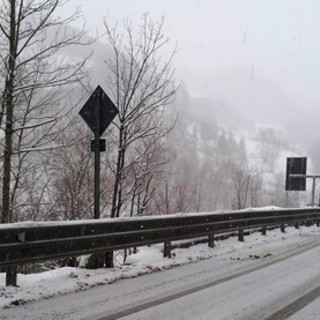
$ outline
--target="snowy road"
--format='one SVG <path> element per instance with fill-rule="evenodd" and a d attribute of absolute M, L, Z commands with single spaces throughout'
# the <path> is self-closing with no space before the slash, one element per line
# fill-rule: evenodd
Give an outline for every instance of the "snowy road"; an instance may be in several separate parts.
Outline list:
<path fill-rule="evenodd" d="M 226 319 L 253 320 L 268 319 L 272 320 L 283 319 L 297 312 L 291 319 L 310 319 L 306 316 L 302 317 L 296 316 L 301 308 L 316 299 L 320 294 L 320 240 L 317 236 L 309 238 L 301 238 L 274 251 L 266 246 L 245 247 L 240 251 L 236 250 L 224 256 L 201 261 L 165 271 L 150 274 L 137 278 L 121 280 L 111 285 L 101 286 L 85 291 L 48 299 L 13 308 L 1 310 L 0 319 L 20 320 L 59 319 L 89 320 L 134 319 L 192 319 L 213 320 Z"/>
<path fill-rule="evenodd" d="M 247 270 L 228 278 L 227 281 L 209 283 L 202 287 L 194 288 L 189 295 L 183 294 L 178 298 L 135 313 L 121 319 L 129 319 L 207 319 L 241 319 L 245 320 L 270 319 L 284 319 L 276 312 L 315 288 L 319 296 L 320 276 L 319 260 L 320 256 L 320 247 L 318 246 L 311 250 L 290 258 L 262 268 L 253 268 L 254 271 Z M 100 319 L 106 320 L 117 319 L 117 317 L 111 316 L 107 316 Z"/>

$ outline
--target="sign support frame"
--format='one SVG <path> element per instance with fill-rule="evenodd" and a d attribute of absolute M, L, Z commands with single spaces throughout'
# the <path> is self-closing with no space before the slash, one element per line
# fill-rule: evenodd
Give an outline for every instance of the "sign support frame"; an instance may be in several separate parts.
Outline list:
<path fill-rule="evenodd" d="M 292 178 L 308 178 L 312 179 L 312 195 L 311 206 L 314 207 L 315 207 L 315 195 L 316 183 L 316 179 L 319 179 L 320 177 L 320 175 L 310 175 L 294 174 L 290 174 L 289 177 Z M 318 206 L 320 207 L 320 192 L 319 195 L 319 202 Z"/>

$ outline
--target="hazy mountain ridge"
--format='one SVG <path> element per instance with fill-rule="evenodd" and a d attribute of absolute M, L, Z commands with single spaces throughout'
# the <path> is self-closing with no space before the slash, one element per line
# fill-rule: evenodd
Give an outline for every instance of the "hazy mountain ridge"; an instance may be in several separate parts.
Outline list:
<path fill-rule="evenodd" d="M 267 77 L 255 70 L 254 66 L 243 66 L 239 65 L 237 66 L 209 71 L 204 76 L 206 79 L 206 88 L 202 94 L 213 101 L 221 101 L 230 106 L 244 117 L 255 123 L 285 126 L 287 122 L 293 119 L 298 119 L 303 109 L 303 106 L 296 105 L 284 88 L 276 81 Z"/>
<path fill-rule="evenodd" d="M 223 118 L 225 110 L 219 110 L 218 105 L 208 99 L 200 99 L 191 97 L 184 88 L 176 100 L 176 107 L 180 115 L 178 123 L 169 141 L 170 145 L 174 146 L 176 156 L 167 169 L 171 174 L 170 178 L 173 192 L 181 192 L 181 186 L 187 186 L 180 198 L 192 198 L 194 194 L 202 194 L 192 201 L 199 204 L 189 210 L 236 209 L 250 206 L 273 205 L 287 206 L 292 200 L 292 196 L 284 191 L 286 157 L 303 155 L 299 149 L 288 142 L 284 131 L 278 127 L 250 125 L 248 130 L 244 120 L 228 124 L 228 117 Z M 206 113 L 212 104 L 218 112 L 214 113 Z M 299 195 L 294 200 L 296 206 L 303 195 Z"/>

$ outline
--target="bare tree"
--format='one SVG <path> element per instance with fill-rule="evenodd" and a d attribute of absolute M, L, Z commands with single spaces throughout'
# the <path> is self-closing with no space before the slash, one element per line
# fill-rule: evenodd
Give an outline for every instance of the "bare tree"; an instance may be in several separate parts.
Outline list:
<path fill-rule="evenodd" d="M 142 160 L 134 164 L 132 167 L 133 189 L 131 195 L 132 199 L 131 202 L 130 215 L 132 216 L 135 212 L 139 215 L 145 215 L 158 214 L 158 212 L 152 212 L 153 208 L 152 203 L 155 199 L 158 187 L 163 177 L 163 166 L 171 160 L 171 155 L 165 146 L 165 141 L 160 141 L 157 139 L 150 138 L 148 139 L 144 139 L 140 145 L 136 148 L 135 152 L 142 155 Z"/>
<path fill-rule="evenodd" d="M 57 142 L 68 147 L 51 150 L 50 165 L 48 170 L 52 181 L 50 183 L 50 201 L 52 204 L 52 208 L 51 212 L 57 214 L 59 219 L 68 220 L 80 219 L 84 217 L 90 218 L 91 206 L 93 192 L 92 173 L 92 162 L 90 156 L 90 146 L 89 148 L 90 138 L 88 135 L 83 135 L 83 128 L 74 122 L 68 129 L 66 133 L 58 137 Z"/>
<path fill-rule="evenodd" d="M 134 187 L 134 180 L 130 184 L 130 175 L 133 167 L 137 168 L 137 164 L 144 160 L 148 151 L 152 152 L 150 148 L 143 149 L 144 154 L 137 153 L 137 147 L 143 140 L 151 138 L 158 141 L 170 130 L 164 123 L 164 116 L 167 106 L 173 101 L 177 88 L 173 81 L 172 59 L 175 53 L 175 49 L 164 62 L 161 56 L 161 52 L 167 45 L 169 40 L 163 36 L 163 19 L 157 23 L 152 22 L 148 16 L 144 14 L 138 36 L 134 36 L 132 25 L 127 22 L 124 23 L 125 33 L 121 36 L 115 28 L 111 28 L 105 21 L 105 26 L 110 44 L 113 50 L 113 55 L 107 62 L 110 75 L 109 79 L 110 89 L 115 102 L 119 109 L 118 119 L 116 123 L 117 129 L 114 133 L 114 142 L 117 152 L 116 161 L 110 165 L 114 174 L 113 194 L 111 208 L 111 217 L 118 217 L 129 194 L 131 194 Z"/>
<path fill-rule="evenodd" d="M 249 194 L 250 187 L 252 182 L 252 176 L 249 170 L 244 168 L 237 167 L 233 169 L 232 176 L 232 182 L 234 189 L 233 208 L 236 209 L 244 209 L 246 206 L 248 202 Z"/>
<path fill-rule="evenodd" d="M 9 0 L 4 2 L 0 9 L 0 68 L 1 72 L 0 85 L 1 95 L 0 126 L 4 128 L 4 142 L 1 222 L 10 222 L 12 218 L 12 205 L 16 198 L 18 189 L 28 168 L 35 168 L 35 158 L 29 156 L 34 151 L 43 151 L 54 146 L 53 141 L 66 124 L 61 120 L 70 108 L 66 108 L 67 104 L 71 105 L 71 101 L 62 103 L 63 99 L 67 97 L 66 87 L 81 83 L 84 76 L 84 67 L 87 59 L 72 60 L 64 56 L 60 51 L 68 46 L 84 44 L 84 29 L 78 30 L 69 28 L 68 24 L 79 18 L 78 12 L 66 18 L 59 18 L 55 14 L 64 1 L 60 0 L 32 0 L 28 1 L 18 0 Z M 62 124 L 58 128 L 57 123 Z"/>

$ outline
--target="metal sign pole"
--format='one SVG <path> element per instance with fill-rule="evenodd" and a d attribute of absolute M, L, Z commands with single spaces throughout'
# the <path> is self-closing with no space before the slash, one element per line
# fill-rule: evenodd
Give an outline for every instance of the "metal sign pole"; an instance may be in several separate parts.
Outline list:
<path fill-rule="evenodd" d="M 96 120 L 95 141 L 95 158 L 94 179 L 94 217 L 95 219 L 99 219 L 100 215 L 100 142 L 100 117 L 101 97 L 102 93 L 98 91 L 98 96 L 96 107 Z"/>
<path fill-rule="evenodd" d="M 311 204 L 312 202 L 312 207 L 316 206 L 315 205 L 315 187 L 316 179 L 315 177 L 311 178 L 313 179 L 312 184 L 312 200 Z"/>

